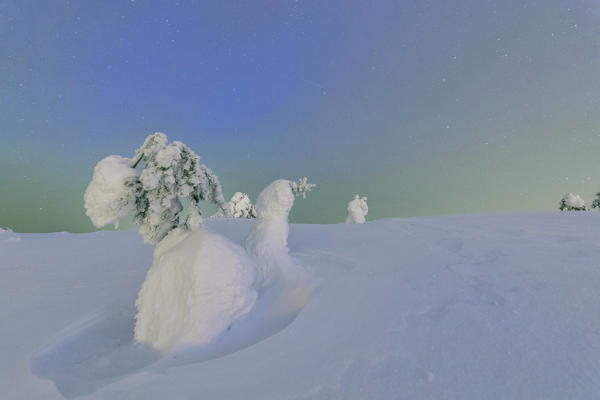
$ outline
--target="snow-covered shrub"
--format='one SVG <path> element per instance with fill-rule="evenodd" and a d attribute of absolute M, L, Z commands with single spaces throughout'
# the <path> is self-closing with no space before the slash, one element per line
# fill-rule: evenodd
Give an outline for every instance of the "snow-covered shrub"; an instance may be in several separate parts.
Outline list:
<path fill-rule="evenodd" d="M 289 255 L 287 244 L 289 229 L 288 219 L 289 213 L 293 205 L 295 196 L 302 195 L 304 199 L 307 192 L 317 185 L 308 183 L 305 177 L 296 182 L 285 180 L 277 180 L 262 190 L 258 197 L 255 205 L 257 216 L 255 223 L 246 240 L 246 249 L 249 255 L 255 260 L 257 272 L 256 283 L 258 288 L 266 286 L 279 276 L 284 278 L 299 271 L 296 264 Z"/>
<path fill-rule="evenodd" d="M 579 195 L 571 193 L 566 193 L 561 200 L 559 204 L 559 209 L 562 211 L 585 211 L 586 209 L 584 201 Z"/>
<path fill-rule="evenodd" d="M 217 177 L 209 168 L 199 162 L 199 157 L 183 143 L 176 141 L 167 145 L 167 137 L 162 133 L 156 133 L 147 137 L 143 145 L 137 150 L 133 159 L 124 158 L 119 156 L 110 156 L 99 162 L 94 171 L 94 175 L 84 195 L 86 212 L 96 227 L 101 227 L 111 223 L 117 225 L 120 217 L 127 215 L 132 216 L 146 242 L 157 244 L 172 230 L 182 223 L 183 200 L 189 204 L 189 217 L 196 218 L 196 224 L 186 223 L 187 227 L 197 226 L 198 218 L 202 213 L 199 204 L 200 199 L 213 202 L 227 216 L 230 212 L 228 204 L 223 198 L 221 186 Z"/>
<path fill-rule="evenodd" d="M 598 193 L 596 193 L 596 197 L 592 203 L 591 207 L 592 209 L 596 208 L 600 209 L 600 192 Z"/>
<path fill-rule="evenodd" d="M 303 177 L 298 180 L 298 182 L 290 182 L 292 193 L 296 196 L 303 195 L 301 196 L 305 199 L 306 197 L 306 193 L 311 191 L 315 186 L 316 188 L 316 184 L 308 183 L 307 178 L 308 177 Z"/>
<path fill-rule="evenodd" d="M 230 211 L 232 217 L 237 218 L 249 219 L 256 218 L 256 211 L 250 200 L 249 196 L 246 193 L 236 192 L 228 203 Z M 219 210 L 215 215 L 216 217 L 220 217 L 224 216 L 222 210 Z"/>
<path fill-rule="evenodd" d="M 361 224 L 366 222 L 366 216 L 368 212 L 367 197 L 360 197 L 357 193 L 354 199 L 348 203 L 348 208 L 347 206 L 348 214 L 345 223 L 350 224 Z"/>

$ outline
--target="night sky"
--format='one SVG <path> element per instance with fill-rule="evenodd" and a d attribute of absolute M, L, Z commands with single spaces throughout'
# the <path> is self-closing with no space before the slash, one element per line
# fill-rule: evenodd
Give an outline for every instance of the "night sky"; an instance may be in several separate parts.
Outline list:
<path fill-rule="evenodd" d="M 552 0 L 526 1 L 445 0 L 433 1 L 161 1 L 139 0 L 84 1 L 0 0 L 0 225 L 24 232 L 70 231 L 75 232 L 94 230 L 83 209 L 83 194 L 96 162 L 112 153 L 130 157 L 147 135 L 159 130 L 189 145 L 220 178 L 227 198 L 237 191 L 247 192 L 253 201 L 262 188 L 275 179 L 307 176 L 319 187 L 305 200 L 296 200 L 291 222 L 322 223 L 344 222 L 347 202 L 357 193 L 369 197 L 369 219 L 422 215 L 556 209 L 564 192 L 578 192 L 589 204 L 600 187 L 600 2 Z"/>

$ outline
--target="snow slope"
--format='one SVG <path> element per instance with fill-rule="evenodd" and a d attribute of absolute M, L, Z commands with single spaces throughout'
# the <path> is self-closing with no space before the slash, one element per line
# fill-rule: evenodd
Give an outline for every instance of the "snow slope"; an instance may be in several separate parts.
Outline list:
<path fill-rule="evenodd" d="M 21 234 L 0 231 L 0 399 L 55 399 L 79 397 L 94 399 L 299 399 L 595 399 L 600 391 L 600 213 L 581 212 L 433 217 L 374 221 L 363 225 L 291 225 L 289 243 L 291 254 L 302 262 L 312 278 L 312 285 L 284 287 L 275 285 L 261 294 L 254 309 L 212 344 L 164 355 L 132 343 L 134 301 L 152 259 L 152 250 L 134 231 L 116 231 L 85 234 Z M 246 220 L 210 219 L 207 226 L 242 245 L 252 222 Z"/>

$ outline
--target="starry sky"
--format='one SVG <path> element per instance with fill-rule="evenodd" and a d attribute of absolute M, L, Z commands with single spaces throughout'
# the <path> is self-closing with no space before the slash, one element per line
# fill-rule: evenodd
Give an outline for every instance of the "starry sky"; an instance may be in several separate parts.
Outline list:
<path fill-rule="evenodd" d="M 319 187 L 305 200 L 297 200 L 291 216 L 291 222 L 335 223 L 344 221 L 347 203 L 357 193 L 369 197 L 369 219 L 457 213 L 552 210 L 566 191 L 578 192 L 589 204 L 600 187 L 597 151 L 600 147 L 600 1 L 524 0 L 286 1 L 186 1 L 119 0 L 101 1 L 34 0 L 0 0 L 0 224 L 21 232 L 84 231 L 94 230 L 84 211 L 82 197 L 96 162 L 112 153 L 130 157 L 147 135 L 158 130 L 189 145 L 221 179 L 227 198 L 237 191 L 247 192 L 253 200 L 272 179 L 307 176 Z"/>

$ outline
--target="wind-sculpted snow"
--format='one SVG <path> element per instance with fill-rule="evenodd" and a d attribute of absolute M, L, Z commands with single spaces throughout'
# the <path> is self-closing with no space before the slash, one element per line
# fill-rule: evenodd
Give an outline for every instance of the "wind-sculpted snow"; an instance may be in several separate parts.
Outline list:
<path fill-rule="evenodd" d="M 154 262 L 148 273 L 136 302 L 137 312 L 134 338 L 139 342 L 161 351 L 169 351 L 177 347 L 204 345 L 209 343 L 252 309 L 261 291 L 271 284 L 302 287 L 307 284 L 301 273 L 302 268 L 290 255 L 287 247 L 288 227 L 288 215 L 294 201 L 291 181 L 279 180 L 266 187 L 259 196 L 257 206 L 258 216 L 246 242 L 248 252 L 224 236 L 207 232 L 202 228 L 192 231 L 186 227 L 180 227 L 172 231 L 158 244 L 154 254 Z"/>
<path fill-rule="evenodd" d="M 260 288 L 268 285 L 275 279 L 293 279 L 299 275 L 300 271 L 295 261 L 290 257 L 287 243 L 289 230 L 288 219 L 289 213 L 294 203 L 294 196 L 291 186 L 291 182 L 286 180 L 276 180 L 260 192 L 256 204 L 257 218 L 246 240 L 246 250 L 255 262 L 256 266 L 256 286 Z"/>
<path fill-rule="evenodd" d="M 54 399 L 79 397 L 93 399 L 300 399 L 304 400 L 337 399 L 595 399 L 600 389 L 600 271 L 598 264 L 600 216 L 594 213 L 554 213 L 434 217 L 376 221 L 358 225 L 291 225 L 288 243 L 290 255 L 302 263 L 315 287 L 270 285 L 256 301 L 254 308 L 208 345 L 184 347 L 163 355 L 133 343 L 133 296 L 142 283 L 153 253 L 134 232 L 102 232 L 82 235 L 60 234 L 37 235 L 9 234 L 21 241 L 0 241 L 0 318 L 7 323 L 0 324 L 0 385 L 3 399 Z M 242 245 L 253 224 L 248 220 L 216 219 L 207 221 L 208 229 Z"/>
<path fill-rule="evenodd" d="M 132 213 L 135 208 L 135 198 L 134 194 L 126 184 L 133 179 L 136 179 L 139 174 L 135 169 L 131 167 L 131 159 L 122 157 L 115 155 L 107 157 L 99 162 L 94 169 L 94 174 L 92 180 L 87 188 L 84 196 L 86 212 L 94 225 L 98 228 L 109 224 L 113 224 L 118 227 L 119 218 Z"/>
<path fill-rule="evenodd" d="M 202 228 L 192 233 L 179 228 L 171 232 L 155 249 L 154 262 L 143 284 L 137 301 L 138 313 L 136 317 L 135 338 L 138 342 L 148 344 L 159 350 L 169 350 L 175 346 L 208 343 L 230 326 L 232 322 L 244 315 L 253 307 L 258 294 L 254 288 L 254 265 L 241 247 L 222 236 L 206 232 Z"/>

